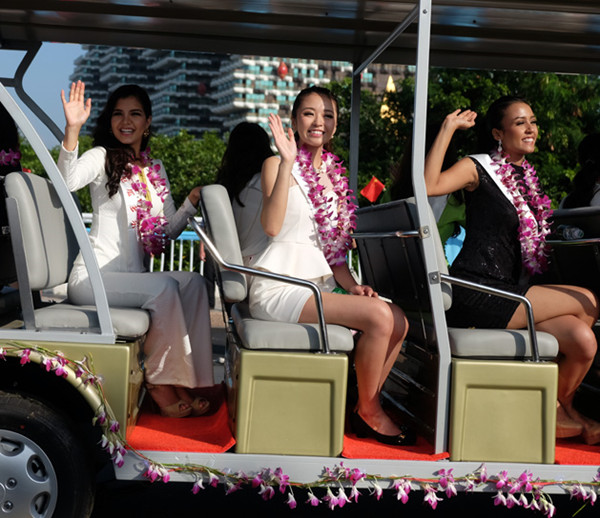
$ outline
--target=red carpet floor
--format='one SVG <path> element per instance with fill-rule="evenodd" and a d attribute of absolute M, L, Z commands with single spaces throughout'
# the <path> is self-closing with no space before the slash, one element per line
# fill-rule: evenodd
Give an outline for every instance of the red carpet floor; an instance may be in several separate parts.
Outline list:
<path fill-rule="evenodd" d="M 555 459 L 555 464 L 570 465 L 587 465 L 600 466 L 600 445 L 589 446 L 581 442 L 576 438 L 574 439 L 561 439 L 557 440 Z"/>
<path fill-rule="evenodd" d="M 230 450 L 236 443 L 228 425 L 228 413 L 227 406 L 224 402 L 215 414 L 204 417 L 178 419 L 162 417 L 158 414 L 146 411 L 142 412 L 136 426 L 128 438 L 130 445 L 139 450 L 187 451 L 191 452 L 220 453 Z M 418 438 L 416 446 L 407 447 L 394 447 L 378 443 L 372 439 L 358 439 L 353 433 L 345 433 L 342 457 L 350 459 L 366 458 L 371 459 L 412 460 L 424 460 L 433 461 L 448 458 L 448 453 L 434 454 L 432 445 L 423 438 Z M 600 466 L 600 446 L 588 446 L 575 439 L 563 439 L 557 441 L 556 452 L 556 464 L 590 465 Z"/>
<path fill-rule="evenodd" d="M 136 449 L 141 450 L 185 451 L 190 452 L 222 453 L 233 447 L 235 440 L 228 426 L 228 413 L 226 404 L 222 404 L 217 412 L 212 415 L 193 418 L 166 418 L 154 413 L 144 412 L 140 415 L 136 426 L 128 438 L 129 444 Z"/>

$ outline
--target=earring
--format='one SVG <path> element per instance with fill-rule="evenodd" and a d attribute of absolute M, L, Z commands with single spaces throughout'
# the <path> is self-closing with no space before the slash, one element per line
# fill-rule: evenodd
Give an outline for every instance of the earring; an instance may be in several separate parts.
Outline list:
<path fill-rule="evenodd" d="M 149 129 L 146 129 L 143 134 L 143 135 L 146 139 L 150 134 L 150 133 Z"/>
<path fill-rule="evenodd" d="M 498 142 L 497 150 L 499 154 L 502 154 L 503 149 L 502 144 L 502 140 L 500 139 L 496 142 Z"/>

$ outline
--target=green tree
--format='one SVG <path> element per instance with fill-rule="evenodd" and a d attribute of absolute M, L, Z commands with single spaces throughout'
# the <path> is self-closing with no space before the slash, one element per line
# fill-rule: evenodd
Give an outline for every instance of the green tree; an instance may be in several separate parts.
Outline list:
<path fill-rule="evenodd" d="M 490 104 L 499 96 L 509 94 L 521 96 L 530 102 L 539 122 L 539 136 L 536 153 L 530 158 L 538 173 L 544 189 L 553 201 L 555 208 L 568 191 L 570 182 L 577 169 L 577 146 L 585 134 L 600 130 L 600 78 L 594 76 L 498 71 L 469 71 L 445 69 L 432 69 L 430 73 L 428 105 L 428 120 L 433 128 L 439 125 L 447 114 L 456 109 L 470 108 L 483 115 Z M 397 93 L 389 95 L 388 103 L 391 112 L 403 115 L 396 117 L 398 126 L 397 135 L 407 143 L 412 130 L 414 86 L 414 77 L 407 77 L 399 83 Z M 476 132 L 471 131 L 457 136 L 457 150 L 460 157 L 477 151 Z M 408 124 L 403 123 L 404 116 Z"/>
<path fill-rule="evenodd" d="M 171 186 L 171 191 L 176 204 L 181 204 L 191 189 L 198 185 L 207 185 L 214 182 L 226 145 L 222 138 L 215 132 L 206 132 L 201 139 L 197 139 L 183 129 L 177 136 L 169 137 L 160 134 L 151 139 L 152 155 L 162 160 L 167 172 Z"/>
<path fill-rule="evenodd" d="M 215 133 L 205 133 L 201 139 L 197 139 L 192 135 L 183 130 L 178 135 L 170 137 L 162 135 L 154 136 L 151 140 L 151 156 L 161 159 L 166 169 L 171 185 L 171 189 L 176 205 L 181 204 L 191 189 L 198 185 L 205 185 L 213 183 L 225 149 L 225 142 Z M 35 174 L 47 176 L 42 164 L 27 141 L 21 141 L 22 166 Z M 83 212 L 91 212 L 91 201 L 88 186 L 77 192 Z M 79 155 L 92 147 L 92 137 L 82 135 L 79 139 Z M 51 154 L 56 162 L 61 147 L 57 146 L 51 150 Z"/>

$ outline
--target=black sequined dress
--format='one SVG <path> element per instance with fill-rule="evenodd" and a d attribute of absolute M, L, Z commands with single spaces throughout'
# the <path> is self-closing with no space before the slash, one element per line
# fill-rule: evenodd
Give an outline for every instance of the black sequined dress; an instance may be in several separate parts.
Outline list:
<path fill-rule="evenodd" d="M 450 271 L 453 276 L 523 295 L 529 288 L 528 278 L 523 273 L 521 251 L 518 236 L 519 220 L 514 206 L 502 192 L 480 163 L 474 160 L 479 178 L 479 186 L 471 192 L 465 190 L 466 210 L 466 236 L 461 250 L 452 265 Z M 448 325 L 454 327 L 505 328 L 518 306 L 518 302 L 505 299 L 453 285 L 452 307 L 446 314 Z M 522 169 L 514 165 L 516 174 L 522 174 Z"/>

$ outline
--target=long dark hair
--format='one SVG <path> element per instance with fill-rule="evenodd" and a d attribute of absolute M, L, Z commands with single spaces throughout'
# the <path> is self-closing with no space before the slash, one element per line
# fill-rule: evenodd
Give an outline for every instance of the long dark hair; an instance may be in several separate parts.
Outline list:
<path fill-rule="evenodd" d="M 493 129 L 503 130 L 502 123 L 506 110 L 512 105 L 516 103 L 523 103 L 529 105 L 531 104 L 522 97 L 507 95 L 499 98 L 490 105 L 484 119 L 484 124 L 480 125 L 479 140 L 479 153 L 488 153 L 497 147 L 497 143 L 492 134 Z"/>
<path fill-rule="evenodd" d="M 268 134 L 259 124 L 247 122 L 240 122 L 232 131 L 229 137 L 227 147 L 221 161 L 221 165 L 217 174 L 216 182 L 225 186 L 229 194 L 231 200 L 236 200 L 240 205 L 244 206 L 239 197 L 241 191 L 255 174 L 260 172 L 264 161 L 274 155 L 270 145 L 270 139 Z"/>
<path fill-rule="evenodd" d="M 596 133 L 585 136 L 578 147 L 578 160 L 580 168 L 573 180 L 573 190 L 565 199 L 562 206 L 564 208 L 572 208 L 589 206 L 594 193 L 594 187 L 600 176 L 600 133 Z"/>
<path fill-rule="evenodd" d="M 114 136 L 111 130 L 111 118 L 117 102 L 121 99 L 133 97 L 139 101 L 147 118 L 152 116 L 151 102 L 148 94 L 144 88 L 134 84 L 127 84 L 119 87 L 110 94 L 105 106 L 97 120 L 93 135 L 93 145 L 105 147 L 107 153 L 106 157 L 105 168 L 108 179 L 106 186 L 110 198 L 118 191 L 121 178 L 127 171 L 128 164 L 136 158 L 132 149 L 129 145 L 123 144 Z M 141 151 L 147 147 L 150 136 L 150 132 L 142 138 Z"/>
<path fill-rule="evenodd" d="M 296 119 L 298 111 L 305 97 L 315 93 L 330 100 L 333 104 L 335 108 L 336 118 L 337 120 L 339 117 L 339 104 L 337 98 L 329 89 L 318 86 L 311 86 L 302 90 L 297 96 L 293 104 L 291 118 Z M 326 151 L 332 152 L 333 148 L 330 140 L 323 146 Z M 298 137 L 296 134 L 296 141 Z"/>

